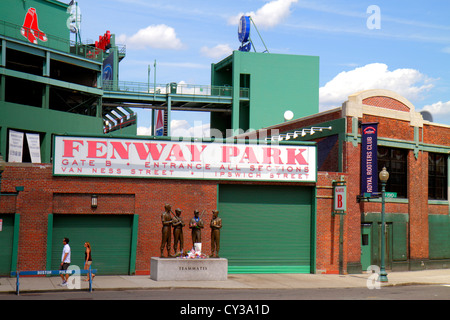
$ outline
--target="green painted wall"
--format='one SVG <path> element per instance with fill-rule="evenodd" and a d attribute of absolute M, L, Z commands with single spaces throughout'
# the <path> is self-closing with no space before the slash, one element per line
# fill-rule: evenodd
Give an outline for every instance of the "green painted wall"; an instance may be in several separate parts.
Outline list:
<path fill-rule="evenodd" d="M 82 269 L 84 266 L 84 242 L 90 242 L 92 251 L 92 268 L 97 269 L 101 275 L 114 274 L 131 274 L 135 272 L 136 240 L 132 231 L 136 229 L 137 219 L 134 215 L 79 215 L 75 214 L 63 215 L 53 214 L 51 218 L 52 222 L 51 239 L 47 239 L 51 244 L 51 248 L 48 253 L 52 255 L 47 260 L 50 264 L 49 270 L 58 270 L 61 261 L 62 241 L 63 237 L 68 237 L 71 250 L 71 265 L 77 265 Z"/>
<path fill-rule="evenodd" d="M 312 201 L 312 195 L 313 189 L 309 187 L 285 186 L 219 185 L 219 201 L 218 206 L 224 226 L 221 232 L 221 248 L 219 254 L 228 259 L 229 273 L 310 273 L 312 265 L 314 265 L 314 217 Z"/>
<path fill-rule="evenodd" d="M 406 214 L 386 213 L 386 245 L 385 260 L 386 268 L 390 269 L 395 268 L 402 268 L 407 264 L 408 254 L 407 231 L 408 233 L 407 225 L 409 221 L 409 216 Z M 362 222 L 367 229 L 370 222 L 370 230 L 366 230 L 366 233 L 370 233 L 371 248 L 366 248 L 370 253 L 370 264 L 380 265 L 381 255 L 380 245 L 381 241 L 381 213 L 377 212 L 369 212 L 364 215 Z"/>
<path fill-rule="evenodd" d="M 93 117 L 53 110 L 39 108 L 0 101 L 0 153 L 7 156 L 7 129 L 26 129 L 27 131 L 40 133 L 44 134 L 41 141 L 41 155 L 43 163 L 50 163 L 51 149 L 51 137 L 52 133 L 60 134 L 77 132 L 78 133 L 95 134 L 99 135 L 103 134 L 102 118 L 98 117 Z"/>
<path fill-rule="evenodd" d="M 429 222 L 429 259 L 450 259 L 450 215 L 442 215 L 428 214 Z"/>
<path fill-rule="evenodd" d="M 46 42 L 38 40 L 38 44 L 47 47 L 68 52 L 69 48 L 70 32 L 66 24 L 67 18 L 70 16 L 66 13 L 68 5 L 61 2 L 52 0 L 0 0 L 0 34 L 21 40 L 27 41 L 25 37 L 21 34 L 21 28 L 24 24 L 26 14 L 30 8 L 35 8 L 38 19 L 39 30 L 50 36 Z"/>
<path fill-rule="evenodd" d="M 3 276 L 9 275 L 12 269 L 11 266 L 12 262 L 13 250 L 14 223 L 14 215 L 8 214 L 0 214 L 0 219 L 2 222 L 2 230 L 0 233 L 0 247 L 2 248 L 0 251 L 0 275 Z"/>
<path fill-rule="evenodd" d="M 294 114 L 294 118 L 299 118 L 314 114 L 319 111 L 319 57 L 295 55 L 260 53 L 234 51 L 231 56 L 216 64 L 212 64 L 212 85 L 233 85 L 233 106 L 231 124 L 233 129 L 258 129 L 284 122 L 284 112 L 290 109 Z M 250 100 L 248 108 L 245 104 L 239 102 L 239 91 L 240 87 L 250 87 Z M 212 123 L 212 127 L 221 127 L 221 125 Z"/>

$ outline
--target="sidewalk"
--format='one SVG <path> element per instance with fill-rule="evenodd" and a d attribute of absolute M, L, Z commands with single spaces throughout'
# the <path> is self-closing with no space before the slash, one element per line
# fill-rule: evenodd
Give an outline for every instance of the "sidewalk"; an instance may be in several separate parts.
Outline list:
<path fill-rule="evenodd" d="M 374 274 L 329 275 L 324 274 L 229 274 L 227 280 L 223 281 L 157 281 L 150 279 L 150 275 L 140 276 L 100 276 L 96 276 L 92 285 L 93 290 L 120 290 L 135 289 L 192 288 L 239 289 L 289 289 L 312 288 L 367 288 L 368 283 L 374 285 L 376 281 L 372 281 Z M 426 285 L 431 284 L 446 285 L 450 286 L 450 269 L 400 272 L 393 272 L 388 274 L 388 283 L 382 283 L 380 287 L 387 286 L 421 284 Z M 61 279 L 58 275 L 49 277 L 20 277 L 20 293 L 31 292 L 63 290 L 71 290 L 66 287 L 59 286 Z M 16 293 L 16 278 L 0 277 L 0 293 Z M 81 281 L 81 289 L 89 289 L 89 282 Z"/>

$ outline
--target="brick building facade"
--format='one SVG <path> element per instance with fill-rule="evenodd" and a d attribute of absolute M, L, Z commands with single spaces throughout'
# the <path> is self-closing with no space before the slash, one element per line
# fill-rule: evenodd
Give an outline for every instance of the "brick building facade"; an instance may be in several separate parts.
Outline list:
<path fill-rule="evenodd" d="M 361 123 L 378 123 L 378 171 L 385 165 L 390 174 L 386 189 L 390 196 L 386 201 L 386 264 L 389 270 L 415 270 L 429 268 L 446 268 L 450 260 L 450 227 L 448 193 L 449 180 L 448 173 L 448 155 L 450 151 L 449 135 L 450 130 L 448 126 L 426 121 L 408 100 L 394 92 L 386 90 L 368 90 L 351 95 L 342 107 L 268 128 L 263 134 L 284 137 L 316 127 L 314 135 L 307 135 L 301 139 L 317 141 L 318 147 L 318 171 L 339 172 L 345 173 L 348 189 L 347 213 L 345 217 L 344 238 L 344 252 L 346 272 L 357 273 L 366 270 L 369 265 L 380 265 L 381 200 L 375 195 L 366 198 L 361 192 Z M 322 209 L 320 196 L 318 196 L 318 212 Z"/>
<path fill-rule="evenodd" d="M 173 209 L 182 208 L 182 218 L 186 224 L 192 218 L 194 209 L 214 210 L 217 206 L 219 184 L 215 181 L 110 178 L 78 177 L 55 177 L 52 173 L 52 164 L 8 164 L 2 176 L 2 193 L 11 195 L 3 195 L 0 204 L 0 217 L 14 217 L 18 230 L 16 248 L 17 265 L 11 268 L 18 270 L 42 270 L 54 268 L 54 260 L 59 258 L 60 244 L 59 238 L 55 239 L 57 231 L 52 229 L 55 217 L 99 217 L 125 216 L 137 217 L 136 229 L 135 258 L 131 256 L 129 274 L 150 274 L 150 257 L 160 256 L 161 232 L 161 215 L 165 203 L 172 203 Z M 346 175 L 320 172 L 317 178 L 317 225 L 316 258 L 315 267 L 317 272 L 338 273 L 339 259 L 339 218 L 330 216 L 332 201 L 332 182 Z M 212 216 L 207 213 L 204 217 L 205 227 L 202 234 L 203 252 L 209 255 L 210 249 L 209 224 Z M 81 256 L 84 251 L 81 241 L 70 242 L 74 257 Z M 184 227 L 184 247 L 187 251 L 192 247 L 189 229 Z M 228 185 L 250 185 L 246 182 L 221 182 L 219 186 Z M 85 225 L 82 238 L 87 242 L 92 237 Z M 93 194 L 97 195 L 98 203 L 96 208 L 91 207 L 91 198 Z M 15 195 L 12 194 L 16 186 L 23 186 L 24 190 Z M 257 183 L 260 187 L 276 186 L 281 184 Z M 113 248 L 116 244 L 116 239 L 110 237 L 109 242 Z M 82 261 L 75 259 L 74 263 L 80 265 Z M 114 258 L 108 262 L 114 265 Z M 293 187 L 299 184 L 288 183 Z M 103 269 L 97 265 L 98 270 Z"/>
<path fill-rule="evenodd" d="M 125 269 L 109 271 L 113 273 L 148 274 L 150 270 L 150 257 L 160 255 L 161 229 L 161 214 L 165 203 L 181 209 L 185 224 L 192 216 L 193 210 L 206 210 L 202 252 L 210 253 L 209 226 L 211 210 L 223 208 L 222 217 L 226 221 L 231 205 L 224 202 L 224 190 L 248 190 L 249 195 L 261 192 L 302 188 L 312 193 L 310 227 L 301 230 L 311 230 L 310 240 L 303 242 L 309 246 L 311 267 L 305 272 L 320 273 L 359 273 L 366 270 L 368 266 L 380 263 L 380 241 L 381 201 L 377 196 L 365 197 L 361 193 L 361 123 L 378 123 L 378 169 L 385 165 L 390 173 L 386 191 L 393 197 L 386 200 L 386 265 L 388 270 L 415 270 L 427 268 L 446 268 L 450 260 L 450 227 L 448 193 L 448 155 L 450 148 L 448 141 L 449 127 L 424 120 L 411 103 L 396 93 L 384 90 L 372 90 L 354 94 L 339 108 L 267 128 L 263 134 L 283 136 L 297 132 L 297 140 L 307 139 L 316 141 L 318 172 L 316 182 L 264 182 L 170 179 L 150 179 L 83 177 L 63 177 L 53 175 L 51 164 L 8 164 L 2 176 L 0 210 L 5 231 L 11 223 L 14 231 L 11 237 L 11 270 L 50 269 L 60 257 L 59 230 L 74 232 L 67 223 L 81 223 L 81 235 L 75 234 L 75 238 L 85 240 L 90 237 L 89 223 L 96 224 L 95 233 L 105 233 L 104 241 L 114 244 L 119 242 L 121 232 L 107 225 L 113 217 L 129 217 L 128 222 L 120 221 L 119 225 L 126 224 L 130 227 Z M 347 188 L 347 210 L 345 215 L 333 215 L 333 185 L 334 181 L 345 181 Z M 240 245 L 227 238 L 224 245 L 235 248 L 223 248 L 222 253 L 233 255 Z M 185 250 L 191 249 L 191 238 L 189 229 L 184 227 Z M 266 205 L 275 208 L 276 219 L 284 214 L 283 203 Z M 81 256 L 83 250 L 81 244 L 73 243 L 71 248 Z M 278 255 L 270 249 L 263 256 L 267 261 Z M 301 137 L 301 130 L 315 128 L 314 134 Z M 92 207 L 91 200 L 94 193 L 99 201 L 97 207 Z M 229 227 L 236 231 L 236 221 L 228 220 Z M 282 239 L 276 228 L 270 228 L 270 232 Z M 254 201 L 264 203 L 264 193 Z M 14 193 L 16 186 L 23 186 L 25 190 Z M 62 217 L 74 217 L 76 220 L 62 220 Z M 116 260 L 109 258 L 107 264 L 114 264 Z M 249 217 L 259 216 L 256 210 Z M 276 267 L 265 271 L 276 272 Z M 259 227 L 264 236 L 265 229 Z"/>

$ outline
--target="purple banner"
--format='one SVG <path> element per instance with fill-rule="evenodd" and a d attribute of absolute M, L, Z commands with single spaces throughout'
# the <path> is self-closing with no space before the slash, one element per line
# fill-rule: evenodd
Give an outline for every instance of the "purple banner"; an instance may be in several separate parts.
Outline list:
<path fill-rule="evenodd" d="M 377 127 L 378 123 L 363 123 L 362 126 L 361 151 L 361 195 L 377 193 L 378 191 L 378 180 L 377 157 L 377 135 L 378 131 Z"/>

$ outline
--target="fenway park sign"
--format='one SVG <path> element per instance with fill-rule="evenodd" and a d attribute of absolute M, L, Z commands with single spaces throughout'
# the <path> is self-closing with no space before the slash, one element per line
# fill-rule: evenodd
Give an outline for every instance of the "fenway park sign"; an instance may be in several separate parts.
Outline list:
<path fill-rule="evenodd" d="M 243 180 L 263 181 L 310 182 L 316 182 L 316 147 L 312 145 L 284 145 L 250 144 L 184 141 L 130 139 L 54 136 L 53 174 L 68 176 L 126 177 L 145 178 L 169 178 Z"/>

